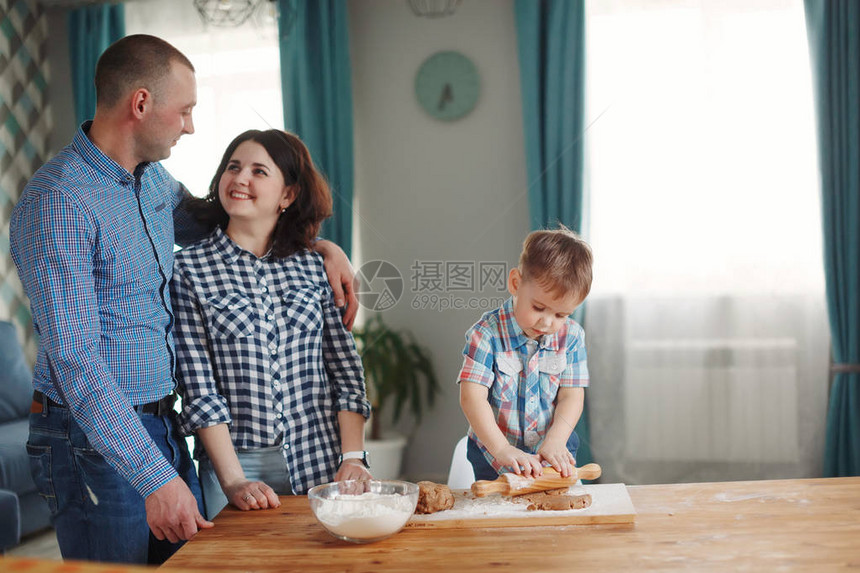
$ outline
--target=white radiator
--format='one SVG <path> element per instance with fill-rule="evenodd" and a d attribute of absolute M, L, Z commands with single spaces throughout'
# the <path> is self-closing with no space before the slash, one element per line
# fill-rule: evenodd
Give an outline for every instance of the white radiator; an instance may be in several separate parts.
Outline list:
<path fill-rule="evenodd" d="M 798 458 L 798 430 L 797 341 L 789 338 L 770 339 L 690 340 L 640 340 L 627 343 L 624 401 L 628 454 L 632 460 L 659 461 L 757 462 L 764 463 L 795 462 Z"/>

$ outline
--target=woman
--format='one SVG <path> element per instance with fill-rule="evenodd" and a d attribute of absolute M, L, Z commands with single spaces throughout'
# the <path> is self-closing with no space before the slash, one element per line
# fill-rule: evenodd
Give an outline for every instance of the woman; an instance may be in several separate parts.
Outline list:
<path fill-rule="evenodd" d="M 179 389 L 184 401 L 179 423 L 185 432 L 197 435 L 200 479 L 208 515 L 213 517 L 228 502 L 242 510 L 278 507 L 278 494 L 304 493 L 314 485 L 335 480 L 371 478 L 362 453 L 364 425 L 370 413 L 360 361 L 352 338 L 343 325 L 324 271 L 322 257 L 310 250 L 323 220 L 331 214 L 332 198 L 324 178 L 316 171 L 306 147 L 297 137 L 279 130 L 250 130 L 236 137 L 226 150 L 205 199 L 193 199 L 190 208 L 217 226 L 208 238 L 177 253 L 171 292 L 174 308 Z"/>

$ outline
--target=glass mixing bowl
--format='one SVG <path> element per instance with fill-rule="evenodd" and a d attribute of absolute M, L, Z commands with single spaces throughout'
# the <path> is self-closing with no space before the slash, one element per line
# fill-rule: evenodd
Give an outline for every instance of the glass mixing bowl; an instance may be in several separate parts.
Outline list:
<path fill-rule="evenodd" d="M 374 480 L 347 480 L 316 486 L 309 490 L 308 495 L 312 512 L 321 525 L 332 535 L 339 539 L 355 543 L 368 543 L 388 538 L 401 530 L 414 512 L 418 500 L 419 488 L 415 483 L 395 480 L 378 481 Z"/>

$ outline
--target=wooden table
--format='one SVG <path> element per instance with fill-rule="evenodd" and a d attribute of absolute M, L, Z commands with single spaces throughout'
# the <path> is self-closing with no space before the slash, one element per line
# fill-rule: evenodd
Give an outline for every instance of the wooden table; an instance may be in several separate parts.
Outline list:
<path fill-rule="evenodd" d="M 638 514 L 634 525 L 591 525 L 480 529 L 405 529 L 391 538 L 368 545 L 352 545 L 330 537 L 314 519 L 305 496 L 281 497 L 282 505 L 277 510 L 246 512 L 226 508 L 215 520 L 216 528 L 202 531 L 162 567 L 169 569 L 191 569 L 261 571 L 454 571 L 628 571 L 638 569 L 742 570 L 761 571 L 794 570 L 828 571 L 860 567 L 860 478 L 815 479 L 633 486 L 628 489 Z"/>
<path fill-rule="evenodd" d="M 80 561 L 63 561 L 21 557 L 8 557 L 0 556 L 0 572 L 7 573 L 151 573 L 153 568 L 141 565 L 114 564 L 108 563 L 99 563 Z M 206 573 L 198 570 L 196 573 Z M 195 573 L 191 570 L 187 573 Z"/>

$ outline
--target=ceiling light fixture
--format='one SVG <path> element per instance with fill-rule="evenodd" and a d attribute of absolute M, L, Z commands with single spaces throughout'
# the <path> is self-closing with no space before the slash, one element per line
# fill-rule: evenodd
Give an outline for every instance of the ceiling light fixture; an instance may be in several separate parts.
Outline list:
<path fill-rule="evenodd" d="M 267 0 L 193 0 L 194 6 L 200 15 L 205 24 L 220 27 L 234 27 L 241 26 L 251 17 L 261 4 L 265 4 Z"/>
<path fill-rule="evenodd" d="M 423 17 L 436 18 L 452 15 L 460 4 L 461 0 L 408 0 L 410 7 L 415 15 Z"/>

